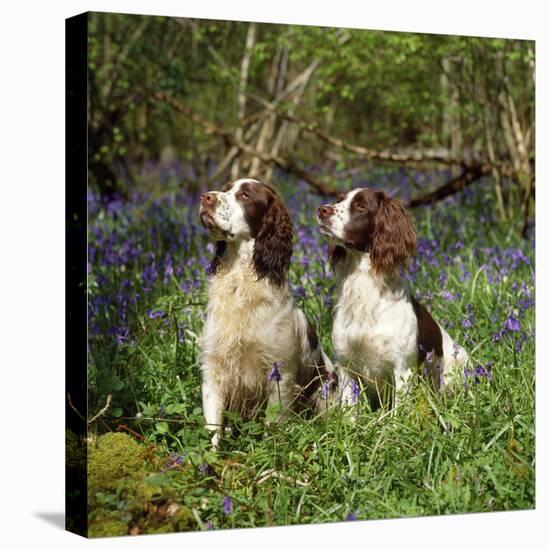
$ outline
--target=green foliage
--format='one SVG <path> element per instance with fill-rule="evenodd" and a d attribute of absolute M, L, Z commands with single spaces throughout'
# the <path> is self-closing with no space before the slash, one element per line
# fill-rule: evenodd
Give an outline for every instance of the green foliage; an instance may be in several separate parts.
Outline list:
<path fill-rule="evenodd" d="M 180 492 L 175 488 L 169 475 L 163 472 L 161 458 L 140 445 L 128 435 L 120 433 L 108 433 L 98 437 L 89 447 L 89 536 L 94 537 L 101 537 L 145 533 L 157 533 L 189 530 L 195 527 L 196 521 L 190 509 L 182 503 L 183 498 Z M 182 467 L 178 478 L 180 483 L 186 476 Z"/>
<path fill-rule="evenodd" d="M 248 115 L 261 108 L 253 96 L 273 100 L 272 80 L 280 63 L 280 52 L 287 47 L 288 61 L 283 83 L 287 85 L 315 61 L 319 61 L 303 100 L 295 108 L 297 115 L 350 142 L 359 143 L 379 150 L 389 147 L 450 147 L 451 132 L 459 132 L 461 147 L 479 149 L 486 155 L 485 125 L 491 125 L 496 155 L 504 159 L 508 154 L 504 133 L 498 123 L 502 91 L 508 91 L 513 99 L 527 148 L 533 155 L 534 95 L 533 75 L 534 43 L 527 41 L 349 29 L 259 24 L 246 88 L 248 95 Z M 208 161 L 219 162 L 226 152 L 219 142 L 189 121 L 189 117 L 153 100 L 155 91 L 168 91 L 210 121 L 230 130 L 236 126 L 237 92 L 248 23 L 187 20 L 176 18 L 96 13 L 90 15 L 89 56 L 90 106 L 89 113 L 90 165 L 93 182 L 104 190 L 106 180 L 121 179 L 138 163 L 167 156 L 192 159 L 198 169 L 205 171 Z M 295 149 L 285 152 L 313 162 L 320 152 L 313 140 L 299 140 Z M 454 130 L 447 128 L 450 119 Z"/>
<path fill-rule="evenodd" d="M 121 433 L 108 433 L 98 437 L 96 441 L 88 445 L 88 489 L 92 502 L 97 492 L 112 489 L 117 482 L 125 478 L 132 478 L 140 473 L 143 463 L 142 451 L 138 444 L 128 435 Z"/>
<path fill-rule="evenodd" d="M 135 476 L 126 469 L 96 490 L 90 522 L 124 521 L 139 531 L 247 527 L 343 521 L 351 512 L 361 520 L 534 508 L 535 497 L 535 443 L 534 420 L 535 370 L 534 307 L 525 303 L 534 299 L 534 241 L 519 238 L 520 219 L 505 225 L 495 224 L 489 186 L 480 184 L 476 191 L 450 203 L 413 212 L 420 241 L 419 258 L 410 265 L 412 291 L 473 358 L 473 367 L 491 365 L 492 379 L 464 373 L 452 388 L 434 394 L 419 375 L 395 416 L 382 409 L 373 413 L 364 395 L 360 395 L 358 420 L 353 423 L 346 412 L 336 408 L 313 420 L 295 416 L 278 425 L 275 408 L 261 411 L 248 422 L 227 413 L 228 431 L 219 451 L 213 454 L 202 414 L 197 339 L 203 323 L 207 283 L 204 268 L 211 255 L 205 233 L 188 230 L 191 240 L 172 248 L 174 265 L 182 266 L 180 275 L 163 279 L 160 261 L 171 247 L 160 236 L 172 230 L 170 215 L 177 216 L 182 225 L 196 213 L 195 203 L 137 201 L 112 214 L 102 207 L 92 218 L 93 223 L 116 227 L 122 243 L 139 223 L 143 234 L 158 233 L 158 244 L 144 243 L 143 257 L 154 250 L 159 275 L 149 291 L 126 312 L 130 336 L 118 345 L 105 329 L 91 340 L 90 407 L 94 412 L 102 407 L 106 396 L 97 392 L 96 377 L 116 376 L 124 385 L 113 394 L 113 406 L 123 408 L 122 421 L 144 437 L 146 444 L 155 446 L 153 455 L 146 458 L 145 447 L 132 442 L 122 455 L 131 457 Z M 292 211 L 297 235 L 290 274 L 297 302 L 316 327 L 326 354 L 333 356 L 331 340 L 334 282 L 325 260 L 326 251 L 314 227 L 315 200 L 291 181 L 276 181 Z M 133 280 L 131 293 L 142 293 L 144 263 L 140 260 L 120 266 L 103 264 L 98 258 L 89 279 L 101 282 L 91 294 L 116 296 L 125 279 Z M 174 502 L 196 522 L 165 522 L 165 511 Z M 496 339 L 511 314 L 520 319 L 521 332 L 511 331 Z M 119 424 L 119 419 L 107 411 L 96 428 Z M 105 316 L 94 315 L 94 323 L 116 322 L 114 305 Z M 231 497 L 232 513 L 224 513 L 223 498 Z M 368 176 L 380 183 L 388 175 L 378 171 Z M 183 458 L 172 470 L 169 452 Z M 420 173 L 407 174 L 423 184 Z M 351 186 L 342 176 L 340 186 Z"/>

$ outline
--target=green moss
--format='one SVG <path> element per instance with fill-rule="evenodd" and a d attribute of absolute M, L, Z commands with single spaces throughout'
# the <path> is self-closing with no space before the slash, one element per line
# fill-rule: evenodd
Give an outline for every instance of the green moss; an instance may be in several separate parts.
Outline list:
<path fill-rule="evenodd" d="M 134 479 L 142 476 L 145 464 L 139 444 L 128 435 L 120 433 L 108 433 L 98 437 L 95 443 L 89 445 L 88 454 L 88 478 L 90 498 L 94 496 L 97 491 L 108 491 L 113 489 L 118 481 L 127 478 Z"/>
<path fill-rule="evenodd" d="M 143 533 L 165 533 L 196 529 L 196 521 L 191 509 L 182 504 L 180 490 L 174 487 L 174 476 L 169 473 L 154 471 L 155 467 L 144 459 L 144 447 L 127 435 L 118 433 L 110 433 L 98 437 L 95 442 L 89 444 L 88 472 L 89 476 L 89 537 L 116 536 Z M 177 472 L 178 483 L 187 472 L 184 468 Z"/>
<path fill-rule="evenodd" d="M 123 521 L 115 519 L 106 519 L 97 521 L 90 522 L 89 526 L 88 535 L 91 538 L 122 536 L 128 534 L 128 525 Z"/>

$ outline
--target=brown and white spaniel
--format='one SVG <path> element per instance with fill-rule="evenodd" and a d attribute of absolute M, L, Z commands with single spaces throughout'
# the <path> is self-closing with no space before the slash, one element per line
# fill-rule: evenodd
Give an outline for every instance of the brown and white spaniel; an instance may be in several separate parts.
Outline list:
<path fill-rule="evenodd" d="M 201 357 L 203 408 L 207 426 L 213 432 L 212 443 L 216 447 L 222 432 L 224 410 L 235 411 L 245 418 L 250 417 L 265 402 L 280 402 L 282 415 L 291 408 L 296 410 L 306 400 L 316 408 L 320 399 L 319 392 L 323 384 L 335 384 L 335 370 L 321 349 L 317 335 L 301 310 L 295 307 L 287 278 L 292 252 L 292 226 L 287 210 L 272 187 L 253 179 L 240 179 L 228 184 L 222 192 L 207 192 L 201 196 L 200 219 L 216 242 L 215 256 L 210 267 L 211 278 L 209 284 L 207 314 L 200 341 Z"/>
<path fill-rule="evenodd" d="M 398 201 L 387 196 L 384 192 L 364 188 L 348 191 L 338 203 L 319 207 L 318 214 L 320 229 L 330 240 L 330 259 L 339 284 L 339 294 L 333 326 L 332 337 L 342 392 L 342 400 L 348 404 L 355 401 L 357 384 L 359 379 L 367 389 L 372 401 L 378 405 L 389 381 L 396 401 L 406 386 L 417 364 L 421 362 L 429 379 L 435 387 L 450 382 L 458 366 L 469 360 L 466 351 L 454 342 L 444 329 L 411 294 L 399 272 L 416 249 L 416 233 L 408 213 Z"/>

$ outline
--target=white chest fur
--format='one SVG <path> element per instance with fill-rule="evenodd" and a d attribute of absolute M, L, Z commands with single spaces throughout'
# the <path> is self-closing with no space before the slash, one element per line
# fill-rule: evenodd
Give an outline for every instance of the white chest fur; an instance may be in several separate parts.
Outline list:
<path fill-rule="evenodd" d="M 411 362 L 416 361 L 417 347 L 417 322 L 407 291 L 403 285 L 397 282 L 390 284 L 373 274 L 368 255 L 348 253 L 342 264 L 336 269 L 340 279 L 340 291 L 333 328 L 333 341 L 338 363 L 354 377 L 359 376 L 369 385 L 374 386 L 394 374 L 396 370 L 409 368 Z"/>
<path fill-rule="evenodd" d="M 292 299 L 288 288 L 275 286 L 266 278 L 258 280 L 250 263 L 251 250 L 240 254 L 233 262 L 225 263 L 210 282 L 207 315 L 200 343 L 202 352 L 201 363 L 204 375 L 222 391 L 228 409 L 242 411 L 246 409 L 256 407 L 265 395 L 268 384 L 268 374 L 275 361 L 283 361 L 291 371 L 290 365 L 296 362 L 298 353 L 296 342 Z"/>

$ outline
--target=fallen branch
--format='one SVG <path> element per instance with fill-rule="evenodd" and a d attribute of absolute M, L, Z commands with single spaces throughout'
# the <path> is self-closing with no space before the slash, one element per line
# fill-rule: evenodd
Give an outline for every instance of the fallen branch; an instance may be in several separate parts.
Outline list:
<path fill-rule="evenodd" d="M 67 397 L 69 405 L 78 416 L 88 424 L 90 424 L 105 414 L 108 409 L 109 409 L 112 398 L 112 394 L 108 394 L 105 405 L 95 416 L 88 420 L 81 414 L 72 402 L 71 398 L 70 393 L 67 393 Z"/>
<path fill-rule="evenodd" d="M 337 196 L 339 192 L 319 178 L 297 166 L 294 162 L 291 162 L 277 155 L 271 155 L 258 151 L 242 142 L 237 140 L 232 133 L 214 125 L 190 108 L 177 100 L 170 95 L 162 92 L 156 92 L 153 97 L 157 100 L 164 102 L 174 109 L 188 116 L 190 120 L 202 127 L 207 134 L 216 136 L 224 140 L 227 145 L 236 147 L 243 153 L 255 157 L 268 164 L 275 165 L 285 171 L 293 174 L 309 183 L 319 194 L 326 196 Z"/>
<path fill-rule="evenodd" d="M 255 157 L 268 164 L 275 165 L 284 171 L 295 175 L 310 184 L 320 195 L 332 197 L 340 193 L 321 179 L 301 168 L 293 162 L 276 155 L 272 155 L 259 151 L 236 139 L 232 133 L 209 122 L 190 108 L 177 100 L 170 95 L 162 92 L 158 92 L 153 96 L 156 100 L 164 102 L 176 110 L 186 115 L 194 122 L 203 128 L 207 134 L 214 135 L 224 140 L 228 146 L 236 147 L 242 153 Z M 482 177 L 490 174 L 496 165 L 501 171 L 502 175 L 512 177 L 512 168 L 505 163 L 495 165 L 487 161 L 473 165 L 460 164 L 464 167 L 461 174 L 440 187 L 424 195 L 408 200 L 404 205 L 411 208 L 423 205 L 432 204 L 460 191 Z M 372 151 L 362 148 L 365 151 L 369 151 L 375 159 L 396 162 L 419 162 L 428 160 L 442 162 L 443 157 L 437 156 L 426 158 L 419 155 L 413 155 L 409 156 L 380 151 Z M 342 140 L 336 140 L 343 144 Z M 345 147 L 351 147 L 347 143 Z M 336 138 L 329 138 L 333 141 Z"/>
<path fill-rule="evenodd" d="M 408 164 L 426 162 L 435 162 L 447 165 L 469 166 L 465 159 L 452 157 L 450 154 L 446 154 L 439 152 L 431 152 L 427 153 L 418 151 L 411 153 L 402 153 L 386 150 L 378 151 L 354 144 L 349 143 L 330 135 L 316 126 L 316 124 L 306 122 L 291 114 L 279 111 L 273 103 L 269 102 L 254 94 L 250 94 L 251 99 L 259 103 L 267 110 L 273 113 L 278 117 L 295 124 L 303 131 L 313 134 L 326 143 L 334 147 L 364 158 L 402 164 Z"/>
<path fill-rule="evenodd" d="M 482 177 L 491 173 L 493 167 L 491 163 L 486 163 L 465 169 L 462 174 L 456 177 L 434 190 L 426 194 L 419 197 L 413 198 L 405 202 L 405 206 L 411 208 L 429 204 L 433 204 L 443 199 L 460 191 Z"/>

